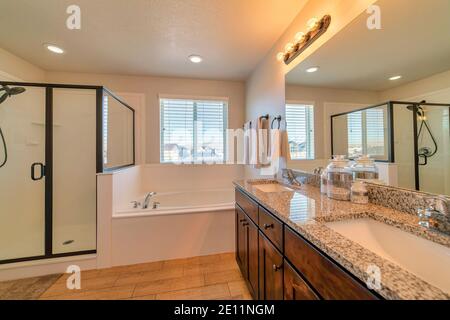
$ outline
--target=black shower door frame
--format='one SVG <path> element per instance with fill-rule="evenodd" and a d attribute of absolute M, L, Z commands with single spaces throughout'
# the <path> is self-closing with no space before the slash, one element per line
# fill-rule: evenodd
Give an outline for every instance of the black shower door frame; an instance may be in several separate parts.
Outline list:
<path fill-rule="evenodd" d="M 109 172 L 127 167 L 135 166 L 135 110 L 110 90 L 104 86 L 86 85 L 58 84 L 37 83 L 0 81 L 0 85 L 27 87 L 36 87 L 45 88 L 45 175 L 45 218 L 44 216 L 45 225 L 44 229 L 45 235 L 45 250 L 43 255 L 28 257 L 23 257 L 4 260 L 0 260 L 0 265 L 30 261 L 65 257 L 97 254 L 97 249 L 81 251 L 54 254 L 53 251 L 53 89 L 69 89 L 92 90 L 96 91 L 96 173 Z M 133 163 L 115 168 L 105 168 L 103 161 L 103 133 L 104 129 L 103 116 L 104 109 L 103 98 L 106 93 L 112 97 L 125 107 L 132 111 L 133 123 Z M 96 225 L 98 222 L 98 214 L 96 211 Z"/>

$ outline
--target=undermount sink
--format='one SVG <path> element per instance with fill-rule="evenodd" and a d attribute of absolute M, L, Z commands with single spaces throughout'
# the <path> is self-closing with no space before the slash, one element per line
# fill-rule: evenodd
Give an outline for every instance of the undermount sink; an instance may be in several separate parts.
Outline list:
<path fill-rule="evenodd" d="M 253 187 L 261 191 L 269 193 L 284 192 L 289 191 L 293 191 L 293 190 L 280 184 L 263 184 L 259 185 L 254 185 Z"/>
<path fill-rule="evenodd" d="M 419 277 L 423 280 L 447 293 L 450 293 L 450 248 L 419 237 L 389 225 L 368 218 L 364 219 L 348 220 L 328 223 L 325 225 L 345 237 L 357 243 L 376 254 L 394 263 Z"/>

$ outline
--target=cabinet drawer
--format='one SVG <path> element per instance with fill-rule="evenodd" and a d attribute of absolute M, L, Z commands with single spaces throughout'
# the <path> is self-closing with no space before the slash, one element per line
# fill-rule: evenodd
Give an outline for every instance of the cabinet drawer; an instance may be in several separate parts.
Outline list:
<path fill-rule="evenodd" d="M 235 189 L 235 201 L 244 211 L 256 224 L 258 220 L 258 204 L 251 199 L 238 189 Z"/>
<path fill-rule="evenodd" d="M 319 298 L 314 292 L 302 278 L 287 261 L 284 261 L 284 300 L 319 300 Z"/>
<path fill-rule="evenodd" d="M 287 259 L 295 266 L 322 297 L 327 300 L 373 300 L 377 298 L 365 287 L 330 260 L 318 251 L 293 231 L 285 227 L 285 254 Z"/>
<path fill-rule="evenodd" d="M 277 249 L 283 252 L 283 225 L 281 221 L 280 221 L 262 207 L 259 207 L 259 226 L 263 233 L 273 242 Z"/>

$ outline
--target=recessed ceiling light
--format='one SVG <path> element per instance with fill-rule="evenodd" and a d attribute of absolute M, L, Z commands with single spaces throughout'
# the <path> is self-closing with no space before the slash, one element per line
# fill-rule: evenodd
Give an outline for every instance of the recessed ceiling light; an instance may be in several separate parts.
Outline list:
<path fill-rule="evenodd" d="M 203 58 L 201 56 L 197 55 L 191 55 L 190 57 L 189 55 L 189 59 L 192 63 L 196 63 L 197 64 L 202 62 L 203 60 Z"/>
<path fill-rule="evenodd" d="M 306 72 L 311 73 L 317 72 L 319 69 L 319 67 L 310 67 L 312 68 L 308 68 L 306 71 Z"/>
<path fill-rule="evenodd" d="M 64 50 L 59 47 L 56 46 L 51 44 L 44 44 L 45 47 L 50 51 L 57 54 L 63 54 L 64 52 Z"/>
<path fill-rule="evenodd" d="M 391 81 L 393 81 L 398 80 L 402 78 L 402 76 L 398 75 L 400 76 L 394 76 L 388 79 Z"/>

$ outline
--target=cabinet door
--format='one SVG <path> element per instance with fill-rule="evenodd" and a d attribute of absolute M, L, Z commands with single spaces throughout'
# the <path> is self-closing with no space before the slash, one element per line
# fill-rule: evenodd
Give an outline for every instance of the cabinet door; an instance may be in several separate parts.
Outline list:
<path fill-rule="evenodd" d="M 319 300 L 318 296 L 313 292 L 303 279 L 289 264 L 285 259 L 284 264 L 284 300 Z"/>
<path fill-rule="evenodd" d="M 242 210 L 238 207 L 236 207 L 236 227 L 235 225 L 236 231 L 236 260 L 245 279 L 249 278 L 248 277 L 247 250 L 247 233 L 245 223 L 246 222 L 245 215 Z"/>
<path fill-rule="evenodd" d="M 259 299 L 264 300 L 283 300 L 283 257 L 279 252 L 261 232 L 259 234 L 259 290 Z"/>
<path fill-rule="evenodd" d="M 259 291 L 259 284 L 258 263 L 259 265 L 258 256 L 259 253 L 258 248 L 258 237 L 259 233 L 258 229 L 256 225 L 250 221 L 247 221 L 248 225 L 247 226 L 247 237 L 248 235 L 247 241 L 248 247 L 247 245 L 248 259 L 248 281 L 251 293 L 254 299 L 258 299 Z"/>

